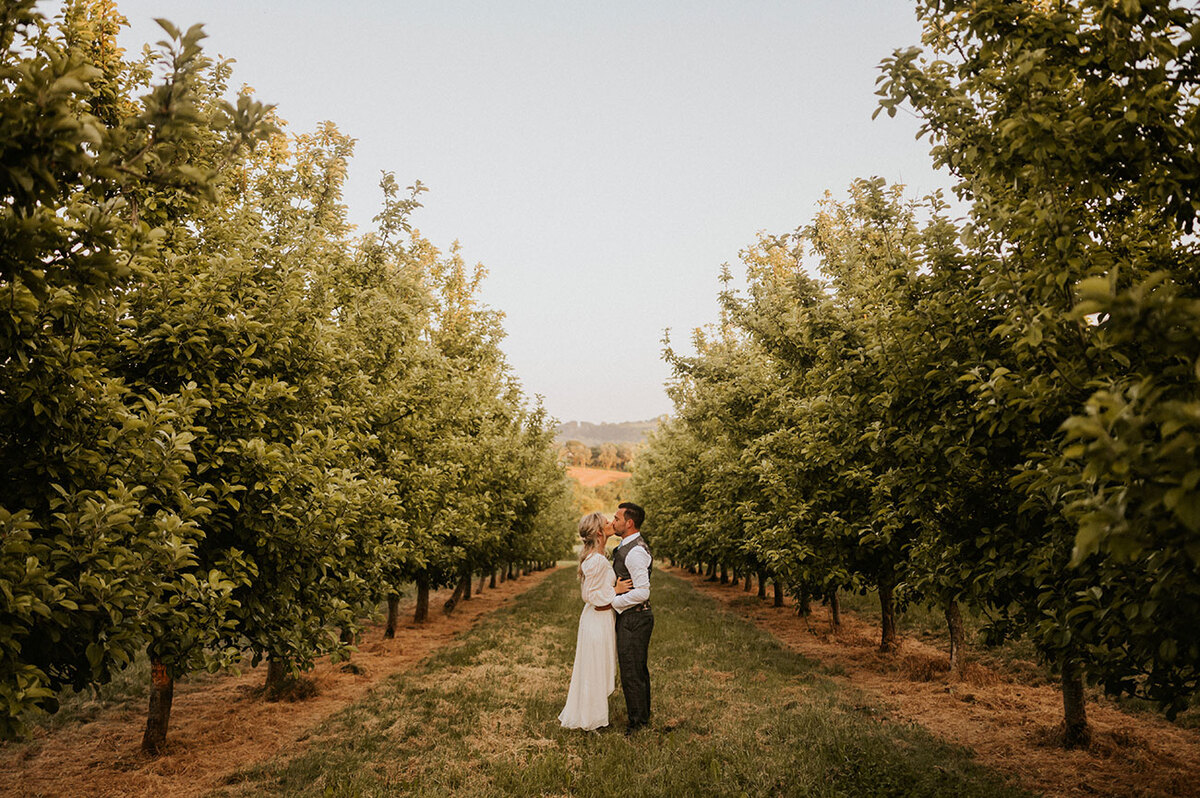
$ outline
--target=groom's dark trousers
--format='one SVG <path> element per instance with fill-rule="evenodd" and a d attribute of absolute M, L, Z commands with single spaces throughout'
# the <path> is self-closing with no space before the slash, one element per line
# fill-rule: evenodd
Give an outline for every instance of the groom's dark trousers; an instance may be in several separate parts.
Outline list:
<path fill-rule="evenodd" d="M 649 643 L 654 624 L 654 615 L 648 607 L 644 609 L 631 608 L 617 615 L 616 622 L 616 644 L 622 687 L 626 703 L 629 727 L 633 729 L 648 724 L 650 716 L 650 682 L 647 661 Z"/>

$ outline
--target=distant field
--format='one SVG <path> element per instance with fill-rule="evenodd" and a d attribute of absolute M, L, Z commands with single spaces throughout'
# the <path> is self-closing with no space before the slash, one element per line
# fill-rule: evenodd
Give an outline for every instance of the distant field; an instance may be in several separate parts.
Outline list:
<path fill-rule="evenodd" d="M 623 471 L 584 467 L 567 467 L 567 474 L 585 487 L 596 487 L 620 480 L 629 478 L 631 474 Z"/>

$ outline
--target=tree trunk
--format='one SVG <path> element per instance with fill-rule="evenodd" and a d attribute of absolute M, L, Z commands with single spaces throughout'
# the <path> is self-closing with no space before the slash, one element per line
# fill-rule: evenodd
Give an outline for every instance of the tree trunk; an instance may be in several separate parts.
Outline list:
<path fill-rule="evenodd" d="M 751 592 L 753 585 L 753 577 L 751 571 L 747 570 L 744 574 L 743 587 L 743 592 Z"/>
<path fill-rule="evenodd" d="M 830 613 L 831 631 L 835 632 L 839 630 L 841 625 L 840 612 L 840 601 L 837 589 L 835 589 L 828 594 L 828 602 L 830 609 Z"/>
<path fill-rule="evenodd" d="M 424 623 L 428 618 L 429 599 L 430 589 L 430 580 L 426 573 L 422 572 L 416 577 L 417 593 L 414 615 L 414 623 Z"/>
<path fill-rule="evenodd" d="M 1067 748 L 1085 747 L 1090 741 L 1090 729 L 1087 722 L 1082 669 L 1077 662 L 1065 658 L 1062 673 L 1062 687 L 1064 710 L 1063 733 L 1063 745 Z"/>
<path fill-rule="evenodd" d="M 459 602 L 462 598 L 465 592 L 469 591 L 470 587 L 471 577 L 468 572 L 459 582 L 452 596 L 444 603 L 443 608 L 444 614 L 449 615 L 453 612 Z"/>
<path fill-rule="evenodd" d="M 462 601 L 469 601 L 472 597 L 472 574 L 469 570 L 464 573 L 460 585 L 462 596 L 461 594 Z"/>
<path fill-rule="evenodd" d="M 144 752 L 155 756 L 164 752 L 173 698 L 173 680 L 162 661 L 151 658 L 151 681 L 147 722 L 141 746 Z"/>
<path fill-rule="evenodd" d="M 948 628 L 950 640 L 950 649 L 949 662 L 951 674 L 955 676 L 961 676 L 962 650 L 964 639 L 963 625 L 959 605 L 954 599 L 948 599 L 944 612 Z"/>
<path fill-rule="evenodd" d="M 767 582 L 765 572 L 759 571 L 757 575 L 758 579 L 758 598 L 762 599 L 766 599 L 767 595 Z"/>
<path fill-rule="evenodd" d="M 726 564 L 722 562 L 720 566 L 720 584 L 728 584 L 729 580 L 728 570 Z"/>
<path fill-rule="evenodd" d="M 697 569 L 694 564 L 689 564 L 687 567 L 687 572 L 692 575 L 697 575 Z"/>
<path fill-rule="evenodd" d="M 489 588 L 493 589 L 497 588 L 498 584 L 497 577 L 497 573 L 494 568 L 490 573 Z"/>
<path fill-rule="evenodd" d="M 784 607 L 784 594 L 783 587 L 779 579 L 775 579 L 773 579 L 774 595 L 773 607 Z"/>
<path fill-rule="evenodd" d="M 894 592 L 894 575 L 889 572 L 879 580 L 878 588 L 881 611 L 881 641 L 879 650 L 883 653 L 895 651 L 898 647 L 898 640 L 896 628 Z"/>
<path fill-rule="evenodd" d="M 515 563 L 509 563 L 508 570 L 508 579 L 512 580 L 517 578 L 517 574 L 515 570 Z"/>
<path fill-rule="evenodd" d="M 266 679 L 264 687 L 268 693 L 277 692 L 285 685 L 289 674 L 289 670 L 285 661 L 272 657 L 268 658 Z"/>
<path fill-rule="evenodd" d="M 707 566 L 706 571 L 706 581 L 716 581 L 717 578 L 716 573 L 716 565 L 715 561 L 710 561 Z"/>
<path fill-rule="evenodd" d="M 731 586 L 737 586 L 739 582 L 739 573 L 737 569 L 733 569 L 731 574 L 730 581 Z"/>
<path fill-rule="evenodd" d="M 387 624 L 384 635 L 385 639 L 394 639 L 397 626 L 398 626 L 398 612 L 400 596 L 394 593 L 387 595 Z"/>
<path fill-rule="evenodd" d="M 804 588 L 799 591 L 797 599 L 797 614 L 804 617 L 808 617 L 811 613 L 811 597 L 808 588 Z"/>

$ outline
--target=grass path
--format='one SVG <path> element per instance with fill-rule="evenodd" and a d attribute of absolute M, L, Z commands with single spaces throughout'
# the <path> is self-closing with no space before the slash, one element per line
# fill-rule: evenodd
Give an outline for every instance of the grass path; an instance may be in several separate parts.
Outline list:
<path fill-rule="evenodd" d="M 378 796 L 398 794 L 640 796 L 732 795 L 893 796 L 1002 796 L 1024 794 L 972 762 L 968 751 L 942 743 L 920 728 L 881 721 L 878 704 L 828 678 L 821 669 L 673 575 L 655 574 L 656 627 L 650 650 L 654 698 L 653 730 L 628 739 L 618 731 L 590 734 L 560 729 L 556 719 L 568 684 L 579 604 L 573 568 L 562 568 L 410 672 L 387 679 L 368 696 L 317 727 L 296 755 L 236 773 L 215 796 L 277 795 Z M 613 727 L 622 728 L 625 709 L 619 692 L 610 699 Z"/>

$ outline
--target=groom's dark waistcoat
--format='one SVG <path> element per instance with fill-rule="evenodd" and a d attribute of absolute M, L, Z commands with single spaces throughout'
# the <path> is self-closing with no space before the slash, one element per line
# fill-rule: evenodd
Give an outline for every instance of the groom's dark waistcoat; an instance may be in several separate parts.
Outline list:
<path fill-rule="evenodd" d="M 631 575 L 625 563 L 626 557 L 630 551 L 639 546 L 646 550 L 647 555 L 653 555 L 640 534 L 630 545 L 619 545 L 613 552 L 613 568 L 617 579 L 630 579 Z M 633 610 L 649 609 L 649 600 L 641 604 L 628 608 L 626 612 Z M 647 578 L 649 578 L 651 568 L 647 568 Z"/>

